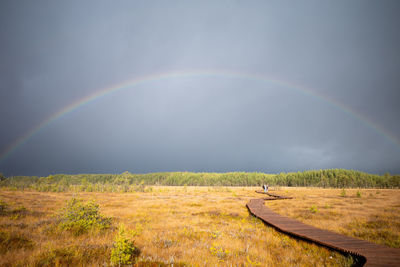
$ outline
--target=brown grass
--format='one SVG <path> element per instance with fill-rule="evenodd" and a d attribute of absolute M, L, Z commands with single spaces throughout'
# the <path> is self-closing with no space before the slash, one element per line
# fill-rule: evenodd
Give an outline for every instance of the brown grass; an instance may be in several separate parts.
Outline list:
<path fill-rule="evenodd" d="M 274 192 L 278 194 L 293 196 L 296 199 L 281 201 L 267 202 L 266 205 L 278 213 L 295 219 L 314 226 L 372 242 L 396 248 L 400 248 L 400 190 L 396 189 L 345 189 L 345 196 L 342 189 L 288 188 L 284 188 Z"/>
<path fill-rule="evenodd" d="M 351 264 L 351 259 L 318 246 L 293 239 L 266 226 L 259 220 L 249 215 L 245 205 L 249 199 L 262 197 L 254 192 L 255 188 L 195 187 L 153 187 L 152 192 L 129 193 L 76 193 L 75 196 L 86 200 L 94 200 L 99 203 L 103 214 L 114 218 L 113 227 L 105 232 L 92 232 L 76 237 L 69 233 L 55 230 L 56 219 L 54 215 L 73 197 L 73 193 L 49 193 L 10 191 L 0 191 L 0 199 L 8 204 L 8 208 L 0 217 L 0 231 L 4 236 L 0 254 L 0 266 L 20 265 L 41 266 L 67 265 L 74 266 L 98 266 L 110 263 L 110 253 L 118 224 L 122 223 L 134 233 L 135 245 L 141 250 L 137 266 L 169 266 L 170 262 L 177 266 L 345 266 Z M 356 191 L 347 190 L 347 197 L 340 197 L 340 190 L 332 189 L 308 189 L 304 188 L 288 189 L 283 188 L 275 193 L 291 195 L 296 199 L 275 201 L 266 203 L 278 212 L 319 227 L 366 239 L 375 238 L 378 243 L 391 236 L 389 240 L 398 240 L 398 218 L 400 190 L 381 190 L 377 195 L 375 190 L 360 190 L 362 198 L 356 197 Z M 377 225 L 381 225 L 383 221 L 391 226 L 386 230 L 391 233 L 380 233 L 378 237 L 370 237 Z M 316 212 L 310 211 L 313 205 L 317 208 Z"/>

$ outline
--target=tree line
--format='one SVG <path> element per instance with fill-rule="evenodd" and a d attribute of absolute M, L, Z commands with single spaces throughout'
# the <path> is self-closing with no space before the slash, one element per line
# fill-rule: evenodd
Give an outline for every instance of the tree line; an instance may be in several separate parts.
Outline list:
<path fill-rule="evenodd" d="M 190 172 L 165 172 L 141 174 L 134 174 L 129 172 L 125 172 L 120 174 L 60 174 L 50 175 L 46 177 L 28 176 L 16 176 L 6 177 L 2 176 L 0 180 L 0 186 L 6 188 L 19 190 L 30 189 L 40 191 L 51 191 L 55 192 L 78 191 L 117 192 L 142 191 L 151 190 L 145 186 L 155 185 L 178 186 L 260 186 L 265 183 L 271 186 L 301 186 L 331 188 L 400 188 L 400 175 L 391 175 L 388 173 L 381 175 L 371 174 L 354 170 L 336 169 L 326 169 L 324 170 L 313 170 L 301 172 L 294 172 L 274 174 L 270 174 L 258 172 L 230 172 L 226 173 Z"/>

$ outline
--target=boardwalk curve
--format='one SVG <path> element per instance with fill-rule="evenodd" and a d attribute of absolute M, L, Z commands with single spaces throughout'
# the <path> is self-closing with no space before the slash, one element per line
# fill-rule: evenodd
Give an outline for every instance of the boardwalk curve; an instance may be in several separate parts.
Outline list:
<path fill-rule="evenodd" d="M 260 219 L 265 223 L 272 226 L 278 230 L 294 237 L 315 243 L 343 253 L 349 253 L 357 258 L 361 266 L 373 267 L 378 266 L 400 266 L 400 249 L 391 248 L 350 237 L 330 231 L 317 228 L 278 214 L 274 212 L 263 204 L 265 200 L 289 199 L 291 197 L 284 197 L 267 193 L 268 197 L 260 199 L 251 199 L 246 205 L 250 212 L 252 214 Z M 255 191 L 259 193 L 265 193 L 261 191 Z"/>

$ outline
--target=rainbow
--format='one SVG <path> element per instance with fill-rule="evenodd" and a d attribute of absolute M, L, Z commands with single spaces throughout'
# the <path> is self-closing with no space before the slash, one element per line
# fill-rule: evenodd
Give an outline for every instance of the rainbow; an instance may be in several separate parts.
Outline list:
<path fill-rule="evenodd" d="M 46 126 L 87 104 L 91 103 L 95 100 L 123 90 L 158 81 L 177 78 L 192 77 L 218 77 L 250 80 L 262 82 L 297 91 L 305 95 L 310 96 L 320 101 L 322 100 L 331 106 L 343 112 L 364 124 L 368 128 L 382 136 L 391 143 L 400 149 L 400 142 L 395 136 L 385 129 L 362 115 L 357 113 L 353 110 L 329 97 L 316 92 L 306 87 L 289 83 L 290 82 L 270 78 L 263 75 L 231 71 L 213 70 L 193 70 L 191 71 L 177 71 L 154 74 L 137 78 L 97 91 L 78 100 L 62 108 L 22 135 L 7 147 L 0 155 L 0 162 L 4 160 L 15 151 Z"/>

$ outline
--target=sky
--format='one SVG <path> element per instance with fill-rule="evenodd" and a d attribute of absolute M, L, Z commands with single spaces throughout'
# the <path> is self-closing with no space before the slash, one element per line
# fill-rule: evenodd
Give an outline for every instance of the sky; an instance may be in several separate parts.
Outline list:
<path fill-rule="evenodd" d="M 0 170 L 4 175 L 32 175 L 43 176 L 58 173 L 143 173 L 165 171 L 223 172 L 234 171 L 251 171 L 273 173 L 332 168 L 354 169 L 374 173 L 400 173 L 400 15 L 399 0 L 371 1 L 366 0 L 310 1 L 246 1 L 242 0 L 200 1 L 35 1 L 1 0 L 0 5 Z"/>

